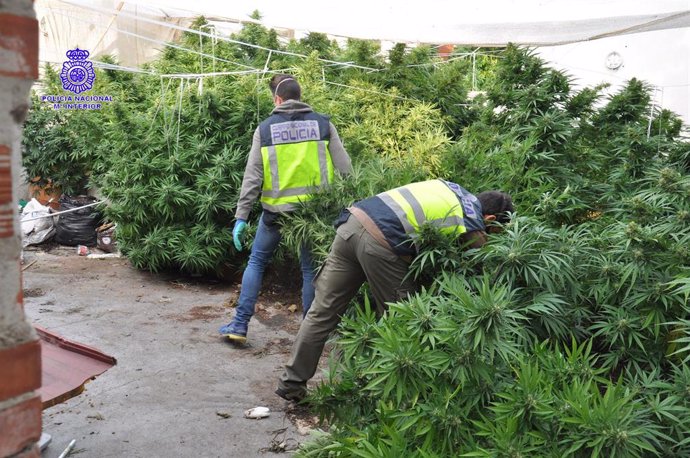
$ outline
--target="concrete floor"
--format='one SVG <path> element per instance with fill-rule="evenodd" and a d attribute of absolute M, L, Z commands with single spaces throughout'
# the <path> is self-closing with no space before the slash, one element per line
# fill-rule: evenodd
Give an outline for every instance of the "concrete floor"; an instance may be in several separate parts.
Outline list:
<path fill-rule="evenodd" d="M 57 458 L 72 439 L 77 439 L 72 456 L 89 457 L 261 457 L 279 455 L 268 450 L 282 441 L 290 448 L 309 439 L 305 434 L 315 420 L 307 414 L 296 412 L 273 392 L 299 326 L 302 308 L 292 313 L 287 308 L 300 297 L 271 290 L 271 281 L 265 282 L 266 293 L 260 297 L 259 310 L 250 326 L 249 345 L 241 349 L 221 340 L 216 330 L 230 319 L 238 285 L 204 282 L 138 271 L 130 266 L 126 259 L 92 259 L 77 256 L 74 248 L 56 247 L 48 251 L 24 251 L 25 310 L 30 321 L 66 338 L 95 347 L 117 359 L 117 365 L 86 384 L 84 393 L 68 401 L 45 410 L 43 414 L 44 431 L 53 437 L 42 457 Z M 243 419 L 243 411 L 256 406 L 271 408 L 271 417 L 261 420 Z"/>

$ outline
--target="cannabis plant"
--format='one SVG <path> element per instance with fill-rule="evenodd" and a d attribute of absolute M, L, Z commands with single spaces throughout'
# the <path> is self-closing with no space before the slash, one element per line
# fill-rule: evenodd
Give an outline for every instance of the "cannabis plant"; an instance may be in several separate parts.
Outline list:
<path fill-rule="evenodd" d="M 493 234 L 480 250 L 467 250 L 430 229 L 421 232 L 422 251 L 412 263 L 411 272 L 426 288 L 402 303 L 389 304 L 388 312 L 379 319 L 360 298 L 341 325 L 325 382 L 314 390 L 310 401 L 331 426 L 330 435 L 318 438 L 320 451 L 305 445 L 301 456 L 383 456 L 394 453 L 404 456 L 573 456 L 686 456 L 690 442 L 687 431 L 690 344 L 688 297 L 690 188 L 687 164 L 688 143 L 679 137 L 678 123 L 670 112 L 649 110 L 649 88 L 635 79 L 604 101 L 601 86 L 571 93 L 569 76 L 547 67 L 532 52 L 510 46 L 500 59 L 485 106 L 476 107 L 478 118 L 464 130 L 463 136 L 443 153 L 443 168 L 470 190 L 499 189 L 512 193 L 518 212 L 500 234 Z"/>

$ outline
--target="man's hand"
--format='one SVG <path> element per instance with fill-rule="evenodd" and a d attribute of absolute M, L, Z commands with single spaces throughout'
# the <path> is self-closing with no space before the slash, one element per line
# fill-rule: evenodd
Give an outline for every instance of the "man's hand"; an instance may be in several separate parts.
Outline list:
<path fill-rule="evenodd" d="M 234 245 L 237 251 L 242 251 L 242 243 L 244 238 L 244 234 L 247 228 L 247 224 L 245 220 L 241 219 L 237 219 L 232 232 L 233 240 Z"/>

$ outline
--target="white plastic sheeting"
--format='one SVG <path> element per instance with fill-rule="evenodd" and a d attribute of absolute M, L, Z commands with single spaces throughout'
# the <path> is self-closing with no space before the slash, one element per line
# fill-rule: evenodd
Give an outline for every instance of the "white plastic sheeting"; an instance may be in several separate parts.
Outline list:
<path fill-rule="evenodd" d="M 615 93 L 628 80 L 634 77 L 645 81 L 652 86 L 652 102 L 655 106 L 671 110 L 681 116 L 686 124 L 690 124 L 690 29 L 684 28 L 625 35 L 559 46 L 538 48 L 539 55 L 554 67 L 563 70 L 574 77 L 576 86 L 593 86 L 605 82 L 611 85 L 604 93 Z M 614 63 L 610 58 L 611 54 L 616 55 Z"/>
<path fill-rule="evenodd" d="M 213 24 L 204 32 L 222 37 L 240 28 L 254 10 L 260 11 L 262 24 L 275 28 L 285 37 L 300 37 L 311 31 L 327 33 L 336 36 L 385 40 L 391 42 L 501 46 L 509 42 L 537 46 L 544 57 L 558 67 L 565 69 L 581 83 L 588 85 L 609 82 L 615 86 L 634 76 L 654 84 L 658 104 L 679 113 L 688 122 L 690 113 L 688 63 L 690 51 L 690 0 L 489 0 L 482 2 L 462 2 L 455 0 L 400 0 L 392 1 L 350 0 L 339 2 L 308 0 L 277 1 L 273 0 L 236 1 L 186 0 L 125 1 L 111 0 L 37 0 L 35 5 L 40 26 L 40 60 L 59 64 L 65 60 L 65 52 L 77 46 L 90 51 L 92 58 L 104 54 L 114 54 L 124 66 L 135 69 L 152 59 L 187 27 L 196 16 L 204 14 Z M 230 62 L 216 61 L 218 72 L 237 71 L 243 68 Z M 623 61 L 617 69 L 606 68 L 606 57 L 615 52 Z M 211 57 L 213 50 L 200 47 L 189 52 Z"/>
<path fill-rule="evenodd" d="M 172 24 L 189 24 L 189 20 L 182 17 L 155 16 L 162 14 L 159 9 L 149 9 L 133 4 L 104 0 L 89 2 L 89 8 L 58 0 L 38 0 L 35 4 L 36 15 L 39 22 L 39 61 L 60 64 L 67 59 L 65 53 L 69 50 L 77 47 L 90 51 L 92 60 L 95 56 L 107 54 L 115 55 L 122 64 L 127 66 L 138 67 L 155 58 L 163 47 L 165 42 L 174 40 L 180 32 L 165 25 L 166 22 Z M 136 18 L 140 15 L 156 17 L 162 25 L 144 23 Z M 108 13 L 94 11 L 92 7 L 101 8 Z"/>
<path fill-rule="evenodd" d="M 158 8 L 158 16 L 177 17 L 183 15 L 194 16 L 200 13 L 213 17 L 247 20 L 252 10 L 259 10 L 263 17 L 262 22 L 268 26 L 327 33 L 349 37 L 405 42 L 442 43 L 493 46 L 501 46 L 510 42 L 533 45 L 562 44 L 616 35 L 690 26 L 690 2 L 685 0 L 489 0 L 482 2 L 472 2 L 452 0 L 400 0 L 390 1 L 351 0 L 336 2 L 318 0 L 297 0 L 287 1 L 265 0 L 219 2 L 208 0 L 198 0 L 192 3 L 186 0 L 163 0 L 153 1 L 133 0 L 126 5 L 134 4 L 154 12 Z M 84 5 L 95 3 L 82 0 L 70 0 Z"/>
<path fill-rule="evenodd" d="M 36 6 L 45 44 L 53 43 L 58 46 L 76 39 L 95 49 L 120 49 L 131 62 L 149 57 L 142 49 L 156 46 L 152 40 L 145 44 L 139 35 L 160 41 L 171 38 L 172 34 L 165 23 L 188 24 L 191 18 L 202 14 L 221 23 L 232 24 L 249 20 L 249 14 L 254 10 L 260 11 L 264 25 L 300 32 L 315 31 L 340 36 L 401 42 L 501 46 L 510 42 L 538 46 L 563 44 L 625 34 L 690 27 L 690 1 L 686 0 L 597 0 L 497 0 L 471 3 L 454 0 L 403 0 L 389 1 L 351 0 L 339 2 L 308 0 L 279 1 L 263 0 L 222 2 L 206 0 L 160 0 L 152 2 L 140 0 L 121 1 L 115 0 L 37 0 Z M 160 23 L 139 20 L 144 18 L 155 19 Z"/>

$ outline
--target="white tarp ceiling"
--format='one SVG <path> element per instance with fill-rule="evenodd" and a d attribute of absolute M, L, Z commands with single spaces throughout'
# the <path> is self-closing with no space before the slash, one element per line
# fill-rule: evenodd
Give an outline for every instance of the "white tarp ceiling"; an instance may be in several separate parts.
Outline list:
<path fill-rule="evenodd" d="M 262 14 L 261 24 L 277 29 L 284 37 L 301 37 L 310 31 L 326 33 L 335 36 L 383 40 L 391 42 L 500 46 L 509 42 L 540 47 L 554 64 L 564 63 L 577 78 L 586 75 L 586 84 L 604 81 L 615 83 L 634 76 L 647 80 L 665 93 L 664 104 L 688 119 L 690 109 L 688 59 L 690 40 L 690 0 L 499 0 L 469 3 L 456 0 L 400 0 L 392 1 L 350 0 L 339 2 L 304 0 L 281 1 L 273 0 L 234 1 L 188 0 L 93 0 L 37 0 L 35 5 L 40 26 L 40 60 L 59 64 L 65 60 L 65 52 L 75 46 L 89 50 L 92 57 L 108 54 L 116 55 L 123 65 L 136 68 L 151 60 L 182 33 L 196 16 L 205 15 L 214 25 L 206 33 L 226 35 L 241 28 L 241 21 L 251 21 L 249 15 L 256 9 Z M 603 67 L 605 57 L 613 51 L 623 54 L 625 65 L 615 71 Z M 207 48 L 189 51 L 206 55 L 213 52 Z"/>
<path fill-rule="evenodd" d="M 106 0 L 89 1 L 79 0 L 38 0 L 36 6 L 57 9 L 69 8 L 71 14 L 80 9 L 96 22 L 111 23 L 114 19 L 146 17 L 166 22 L 203 15 L 220 20 L 248 20 L 252 11 L 257 10 L 264 16 L 261 22 L 268 26 L 304 31 L 322 32 L 339 36 L 402 42 L 502 46 L 509 42 L 532 45 L 552 45 L 596 39 L 601 37 L 690 26 L 690 0 L 497 0 L 471 3 L 454 0 L 403 0 L 389 1 L 353 0 L 338 2 L 307 0 L 280 1 L 272 0 L 234 1 L 225 2 L 202 0 L 191 2 L 187 0 L 130 1 Z M 147 30 L 153 24 L 149 22 L 138 30 Z"/>
<path fill-rule="evenodd" d="M 311 0 L 293 1 L 257 0 L 249 2 L 220 2 L 200 0 L 192 4 L 178 0 L 147 2 L 151 6 L 158 4 L 172 8 L 191 9 L 213 15 L 248 19 L 249 9 L 262 12 L 264 23 L 271 26 L 328 33 L 341 36 L 392 41 L 497 46 L 502 46 L 510 42 L 534 45 L 547 45 L 595 39 L 604 36 L 690 26 L 690 2 L 686 0 L 659 0 L 655 1 L 623 0 L 500 0 L 477 2 L 450 0 L 408 0 L 386 1 L 356 0 L 329 2 Z"/>

